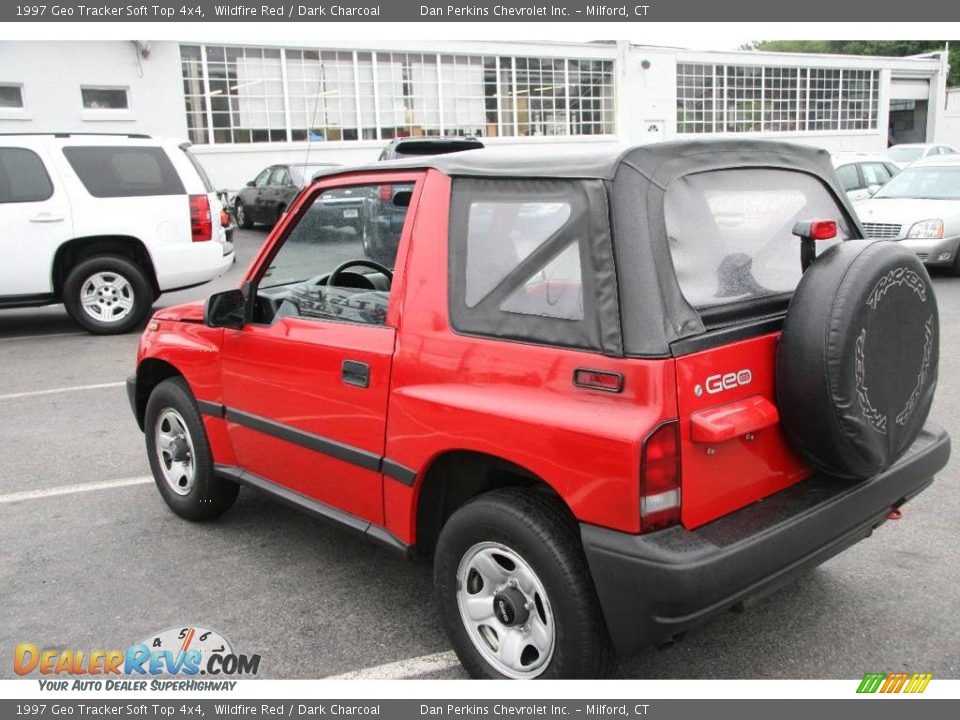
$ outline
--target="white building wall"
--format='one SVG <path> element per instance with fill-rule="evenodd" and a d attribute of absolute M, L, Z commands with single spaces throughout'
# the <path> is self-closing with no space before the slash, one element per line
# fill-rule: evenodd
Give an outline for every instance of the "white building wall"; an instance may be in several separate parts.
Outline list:
<path fill-rule="evenodd" d="M 952 145 L 960 150 L 960 88 L 952 88 L 947 93 L 946 107 L 941 122 L 941 126 L 938 134 L 937 141 Z"/>
<path fill-rule="evenodd" d="M 953 100 L 955 109 L 944 112 L 946 63 L 940 58 L 881 58 L 745 52 L 709 52 L 618 44 L 485 42 L 379 42 L 375 48 L 357 43 L 325 43 L 317 48 L 576 58 L 603 58 L 616 60 L 616 136 L 485 138 L 487 145 L 519 143 L 552 147 L 576 145 L 626 145 L 685 137 L 725 137 L 721 134 L 677 135 L 676 72 L 678 62 L 741 65 L 745 64 L 868 69 L 880 69 L 879 110 L 876 129 L 832 132 L 738 133 L 734 137 L 752 136 L 806 143 L 834 151 L 882 151 L 886 148 L 890 84 L 893 77 L 930 78 L 929 139 L 960 144 L 960 100 Z M 0 82 L 22 83 L 27 107 L 22 111 L 0 109 L 0 132 L 134 132 L 187 139 L 187 131 L 178 42 L 151 42 L 148 58 L 141 57 L 132 41 L 64 42 L 0 42 Z M 237 189 L 268 164 L 309 160 L 350 165 L 374 162 L 387 141 L 263 143 L 195 146 L 194 150 L 218 187 Z M 80 97 L 80 85 L 129 87 L 132 108 L 127 112 L 83 110 Z"/>
<path fill-rule="evenodd" d="M 4 42 L 0 43 L 0 82 L 21 84 L 26 107 L 22 110 L 0 110 L 0 133 L 66 132 L 115 133 L 145 133 L 158 136 L 185 137 L 187 131 L 183 105 L 178 44 L 173 42 L 150 42 L 148 57 L 143 58 L 132 41 L 71 42 L 67 41 Z M 129 111 L 84 110 L 81 100 L 81 86 L 127 87 L 131 106 Z"/>

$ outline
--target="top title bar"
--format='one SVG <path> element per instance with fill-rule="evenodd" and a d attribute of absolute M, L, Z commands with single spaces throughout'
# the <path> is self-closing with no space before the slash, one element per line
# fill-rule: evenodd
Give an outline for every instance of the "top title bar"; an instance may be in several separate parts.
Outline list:
<path fill-rule="evenodd" d="M 213 21 L 286 22 L 314 21 L 319 22 L 419 22 L 430 21 L 457 22 L 611 22 L 735 22 L 864 21 L 929 21 L 946 22 L 960 20 L 960 3 L 949 3 L 942 0 L 912 0 L 908 3 L 883 0 L 838 3 L 834 0 L 774 3 L 764 0 L 644 0 L 639 3 L 594 3 L 575 0 L 555 0 L 551 2 L 529 2 L 522 0 L 504 0 L 497 2 L 482 0 L 458 3 L 423 2 L 419 0 L 384 0 L 380 2 L 362 0 L 287 2 L 280 0 L 189 0 L 185 2 L 133 3 L 111 0 L 92 0 L 86 2 L 34 3 L 5 3 L 0 9 L 0 22 L 75 22 L 134 21 L 209 22 Z"/>

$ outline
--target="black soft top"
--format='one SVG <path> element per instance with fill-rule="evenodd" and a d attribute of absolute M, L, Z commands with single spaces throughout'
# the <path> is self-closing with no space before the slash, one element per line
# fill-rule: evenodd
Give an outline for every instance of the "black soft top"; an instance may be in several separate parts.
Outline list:
<path fill-rule="evenodd" d="M 826 151 L 811 146 L 764 140 L 734 139 L 730 140 L 685 140 L 628 147 L 584 143 L 572 148 L 498 147 L 381 162 L 362 168 L 369 171 L 431 168 L 453 177 L 484 179 L 494 178 L 518 180 L 581 179 L 595 197 L 590 206 L 597 227 L 610 227 L 605 239 L 597 239 L 598 254 L 612 251 L 617 269 L 608 265 L 601 284 L 615 292 L 619 300 L 605 304 L 598 326 L 591 329 L 586 343 L 556 335 L 555 344 L 587 347 L 615 356 L 664 357 L 690 345 L 686 343 L 709 330 L 700 313 L 687 302 L 679 287 L 671 256 L 664 214 L 664 192 L 673 181 L 694 173 L 739 168 L 762 168 L 800 171 L 816 177 L 825 185 L 846 215 L 853 235 L 863 237 L 860 224 Z M 761 309 L 745 309 L 744 316 L 756 315 Z M 337 173 L 360 170 L 337 168 Z M 603 242 L 611 249 L 604 252 Z"/>
<path fill-rule="evenodd" d="M 613 180 L 623 164 L 663 185 L 675 176 L 677 168 L 682 168 L 684 174 L 710 157 L 709 165 L 714 168 L 716 159 L 724 158 L 733 166 L 751 165 L 750 160 L 760 153 L 776 165 L 796 168 L 798 164 L 833 174 L 829 152 L 814 147 L 774 141 L 733 139 L 729 140 L 684 140 L 629 147 L 586 143 L 572 147 L 495 146 L 438 155 L 427 155 L 379 162 L 361 167 L 339 167 L 337 173 L 361 170 L 410 169 L 432 168 L 451 176 L 533 178 L 575 178 Z"/>

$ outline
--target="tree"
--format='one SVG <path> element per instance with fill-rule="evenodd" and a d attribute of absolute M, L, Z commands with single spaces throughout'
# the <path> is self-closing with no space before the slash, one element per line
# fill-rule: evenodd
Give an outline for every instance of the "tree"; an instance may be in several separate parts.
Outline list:
<path fill-rule="evenodd" d="M 929 40 L 774 40 L 772 41 L 756 41 L 740 47 L 744 50 L 830 54 L 885 56 L 903 56 L 916 55 L 943 50 L 949 41 L 949 73 L 947 86 L 960 86 L 960 41 Z"/>

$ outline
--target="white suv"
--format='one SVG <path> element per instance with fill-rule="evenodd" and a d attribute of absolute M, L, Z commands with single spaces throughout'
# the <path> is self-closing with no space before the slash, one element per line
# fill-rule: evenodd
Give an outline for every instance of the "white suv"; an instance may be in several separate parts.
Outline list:
<path fill-rule="evenodd" d="M 90 332 L 101 334 L 122 333 L 139 325 L 161 293 L 206 283 L 224 273 L 234 261 L 233 246 L 227 241 L 221 218 L 222 205 L 203 170 L 187 149 L 190 144 L 140 135 L 61 134 L 0 136 L 0 308 L 36 306 L 62 302 L 71 316 Z"/>

